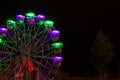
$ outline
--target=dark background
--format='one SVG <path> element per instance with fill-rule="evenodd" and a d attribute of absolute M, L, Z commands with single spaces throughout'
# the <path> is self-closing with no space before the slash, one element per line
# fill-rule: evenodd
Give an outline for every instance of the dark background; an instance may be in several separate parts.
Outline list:
<path fill-rule="evenodd" d="M 27 12 L 32 11 L 38 14 L 42 14 L 46 15 L 47 19 L 50 19 L 54 21 L 55 23 L 56 28 L 60 30 L 61 32 L 61 40 L 64 44 L 63 52 L 62 54 L 64 58 L 63 62 L 62 69 L 63 72 L 67 72 L 72 76 L 78 76 L 94 75 L 97 73 L 94 67 L 90 64 L 88 59 L 90 51 L 93 41 L 96 37 L 96 35 L 100 29 L 102 29 L 105 35 L 108 36 L 110 41 L 115 45 L 116 45 L 115 49 L 114 49 L 117 56 L 114 59 L 109 66 L 110 66 L 111 70 L 116 74 L 119 68 L 119 64 L 120 64 L 119 60 L 120 56 L 119 52 L 120 50 L 120 41 L 119 37 L 120 31 L 119 32 L 120 22 L 120 9 L 119 2 L 117 2 L 110 0 L 84 0 L 54 0 L 56 1 L 50 0 L 13 0 L 15 1 L 9 0 L 11 1 L 0 1 L 0 26 L 5 23 L 6 20 L 10 18 L 16 16 L 14 15 L 18 14 L 22 13 L 23 14 Z"/>

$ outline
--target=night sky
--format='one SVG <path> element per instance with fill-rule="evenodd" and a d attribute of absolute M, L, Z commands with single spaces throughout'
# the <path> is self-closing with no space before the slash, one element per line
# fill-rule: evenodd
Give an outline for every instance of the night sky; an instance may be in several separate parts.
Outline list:
<path fill-rule="evenodd" d="M 115 72 L 116 72 L 119 66 L 120 62 L 119 63 L 120 53 L 120 40 L 119 36 L 120 32 L 119 28 L 120 26 L 120 7 L 119 3 L 111 0 L 85 0 L 54 0 L 56 1 L 48 0 L 18 0 L 14 1 L 0 2 L 0 25 L 1 25 L 8 19 L 15 16 L 16 14 L 23 13 L 23 14 L 27 12 L 32 11 L 38 14 L 42 14 L 46 15 L 47 19 L 50 19 L 54 21 L 55 23 L 55 27 L 61 31 L 61 41 L 64 43 L 63 52 L 62 54 L 64 59 L 63 61 L 62 70 L 63 72 L 67 72 L 72 76 L 83 75 L 92 75 L 96 74 L 96 71 L 92 65 L 93 64 L 90 64 L 88 59 L 90 51 L 93 41 L 96 37 L 96 35 L 100 29 L 102 29 L 105 35 L 108 36 L 110 41 L 116 46 L 114 50 L 115 50 L 116 55 L 117 55 L 109 65 L 110 66 L 112 71 Z"/>

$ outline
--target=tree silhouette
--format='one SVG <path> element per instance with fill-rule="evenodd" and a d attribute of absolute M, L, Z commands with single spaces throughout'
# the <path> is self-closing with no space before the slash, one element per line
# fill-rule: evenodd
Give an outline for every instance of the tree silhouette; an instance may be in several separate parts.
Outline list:
<path fill-rule="evenodd" d="M 100 30 L 97 35 L 96 37 L 98 38 L 94 41 L 94 42 L 91 49 L 90 54 L 90 60 L 95 67 L 97 68 L 97 71 L 98 69 L 100 73 L 100 77 L 103 77 L 104 73 L 104 69 L 107 63 L 112 60 L 115 55 L 113 50 L 113 46 L 114 47 L 110 41 L 108 41 L 108 37 L 107 37 L 104 35 L 102 30 Z"/>

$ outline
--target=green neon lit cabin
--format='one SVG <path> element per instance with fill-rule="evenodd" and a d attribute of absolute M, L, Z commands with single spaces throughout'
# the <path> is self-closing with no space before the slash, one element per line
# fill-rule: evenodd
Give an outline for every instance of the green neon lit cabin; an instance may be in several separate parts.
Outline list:
<path fill-rule="evenodd" d="M 59 42 L 56 42 L 52 44 L 52 47 L 56 49 L 62 48 L 63 47 L 63 43 Z"/>
<path fill-rule="evenodd" d="M 12 20 L 7 20 L 7 24 L 8 28 L 10 26 L 15 26 L 16 22 Z"/>
<path fill-rule="evenodd" d="M 26 17 L 29 18 L 35 18 L 35 13 L 31 12 L 27 12 L 29 13 L 26 13 Z"/>
<path fill-rule="evenodd" d="M 19 24 L 23 24 L 24 22 L 24 20 L 18 20 L 17 23 Z"/>
<path fill-rule="evenodd" d="M 43 22 L 42 20 L 38 22 L 39 25 L 43 25 L 44 24 L 44 20 Z"/>
<path fill-rule="evenodd" d="M 1 37 L 0 39 L 0 43 L 3 43 L 3 41 Z"/>
<path fill-rule="evenodd" d="M 53 21 L 47 20 L 48 21 L 44 21 L 45 28 L 46 27 L 53 27 L 54 23 Z"/>

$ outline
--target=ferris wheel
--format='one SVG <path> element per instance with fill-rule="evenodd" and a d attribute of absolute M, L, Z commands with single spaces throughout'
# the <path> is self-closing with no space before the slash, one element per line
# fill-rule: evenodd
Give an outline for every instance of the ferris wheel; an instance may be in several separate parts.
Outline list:
<path fill-rule="evenodd" d="M 7 20 L 4 26 L 0 27 L 0 71 L 1 69 L 4 73 L 4 80 L 48 80 L 54 72 L 58 72 L 60 71 L 60 67 L 63 59 L 61 55 L 62 51 L 63 44 L 60 40 L 60 31 L 55 29 L 53 21 L 48 20 L 47 21 L 45 16 L 40 14 L 36 15 L 36 14 L 32 12 L 29 12 L 25 14 L 26 15 L 20 14 L 16 15 L 14 18 Z"/>

